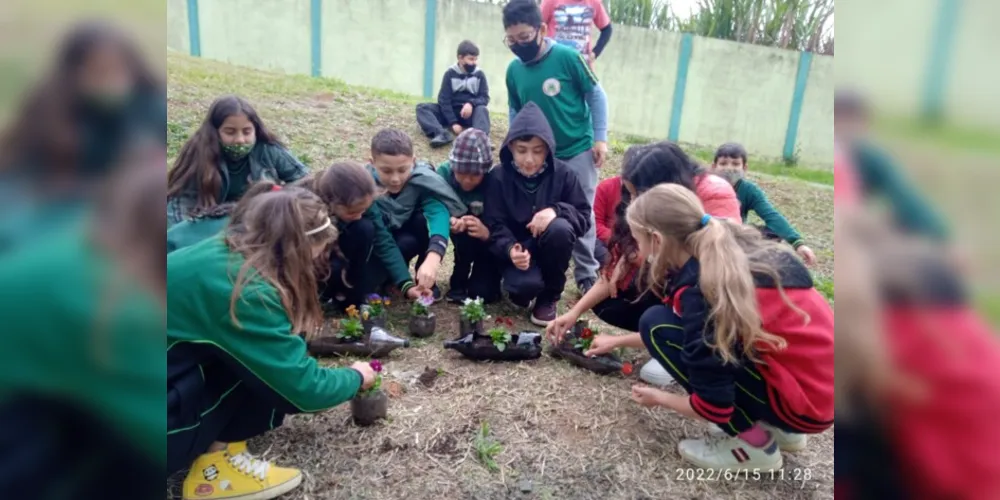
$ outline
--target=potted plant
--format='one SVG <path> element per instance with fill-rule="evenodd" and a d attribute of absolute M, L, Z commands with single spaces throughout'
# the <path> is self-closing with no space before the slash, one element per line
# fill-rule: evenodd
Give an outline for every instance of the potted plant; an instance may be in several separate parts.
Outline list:
<path fill-rule="evenodd" d="M 435 302 L 432 296 L 420 296 L 413 304 L 411 311 L 411 316 L 409 322 L 409 331 L 412 336 L 420 338 L 425 338 L 433 335 L 436 327 L 436 315 L 428 308 Z"/>
<path fill-rule="evenodd" d="M 383 297 L 377 294 L 371 294 L 366 299 L 366 304 L 362 305 L 361 310 L 361 318 L 365 333 L 369 333 L 375 325 L 385 330 L 386 314 L 386 309 L 391 303 L 389 297 Z"/>
<path fill-rule="evenodd" d="M 524 331 L 513 334 L 513 321 L 509 318 L 496 318 L 496 325 L 485 335 L 478 335 L 474 333 L 470 333 L 457 340 L 444 342 L 444 348 L 456 350 L 465 357 L 475 360 L 514 361 L 537 359 L 541 354 L 541 333 Z"/>
<path fill-rule="evenodd" d="M 482 298 L 478 297 L 474 299 L 470 298 L 466 298 L 460 309 L 460 338 L 470 334 L 482 335 L 483 331 L 483 321 L 486 316 Z"/>
<path fill-rule="evenodd" d="M 351 409 L 354 422 L 358 425 L 367 426 L 374 424 L 377 420 L 387 418 L 388 398 L 385 392 L 381 390 L 383 364 L 379 360 L 375 359 L 369 363 L 375 373 L 375 380 L 372 386 L 368 389 L 359 391 L 357 395 L 351 400 Z"/>
<path fill-rule="evenodd" d="M 587 356 L 583 354 L 589 350 L 594 338 L 601 333 L 598 329 L 589 325 L 585 320 L 580 320 L 575 324 L 573 329 L 567 333 L 561 343 L 552 347 L 549 352 L 553 357 L 566 359 L 572 364 L 603 375 L 622 372 L 627 375 L 631 373 L 631 365 L 626 369 L 630 373 L 625 373 L 626 367 L 616 355 L 609 353 L 596 356 Z"/>
<path fill-rule="evenodd" d="M 377 327 L 370 331 L 366 331 L 363 324 L 362 315 L 355 306 L 351 305 L 346 310 L 347 317 L 340 319 L 340 330 L 335 335 L 320 336 L 309 341 L 307 345 L 312 353 L 318 355 L 353 355 L 382 357 L 399 347 L 408 347 L 410 342 L 392 336 Z"/>

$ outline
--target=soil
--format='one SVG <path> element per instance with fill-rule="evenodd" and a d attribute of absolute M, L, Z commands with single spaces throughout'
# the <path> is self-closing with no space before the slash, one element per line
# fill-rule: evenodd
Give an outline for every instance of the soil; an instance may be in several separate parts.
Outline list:
<path fill-rule="evenodd" d="M 351 400 L 351 412 L 355 423 L 362 426 L 371 426 L 379 420 L 387 417 L 388 407 L 388 397 L 385 392 L 380 390 L 374 394 L 356 397 Z"/>

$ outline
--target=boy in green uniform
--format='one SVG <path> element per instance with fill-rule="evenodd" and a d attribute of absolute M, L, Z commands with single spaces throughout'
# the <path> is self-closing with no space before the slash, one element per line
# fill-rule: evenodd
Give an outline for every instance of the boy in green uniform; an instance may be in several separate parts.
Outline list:
<path fill-rule="evenodd" d="M 766 195 L 758 185 L 745 177 L 748 166 L 746 150 L 738 143 L 726 143 L 719 147 L 715 154 L 712 166 L 712 172 L 733 184 L 740 204 L 740 210 L 743 223 L 747 222 L 749 213 L 753 210 L 763 221 L 765 226 L 762 230 L 767 238 L 785 240 L 792 246 L 807 265 L 814 265 L 816 261 L 815 253 L 807 246 L 798 232 L 787 220 L 769 201 Z"/>
<path fill-rule="evenodd" d="M 513 0 L 503 8 L 503 21 L 506 34 L 505 43 L 517 57 L 508 67 L 506 76 L 511 122 L 524 105 L 532 101 L 539 107 L 549 123 L 555 136 L 555 157 L 564 162 L 577 177 L 591 206 L 589 230 L 576 241 L 573 251 L 574 275 L 578 289 L 584 293 L 595 283 L 599 264 L 594 255 L 596 240 L 596 226 L 592 210 L 598 178 L 595 168 L 601 168 L 607 152 L 607 100 L 587 62 L 580 53 L 545 36 L 548 27 L 543 23 L 541 10 L 534 0 Z"/>
<path fill-rule="evenodd" d="M 488 134 L 476 129 L 466 129 L 456 138 L 448 161 L 440 165 L 437 171 L 452 187 L 469 210 L 467 214 L 451 218 L 451 236 L 455 246 L 455 261 L 447 299 L 455 303 L 461 303 L 467 298 L 481 297 L 486 304 L 498 300 L 500 295 L 500 280 L 499 267 L 492 257 L 487 244 L 490 234 L 489 230 L 479 217 L 483 216 L 485 196 L 489 179 L 488 172 L 492 165 L 492 153 Z"/>

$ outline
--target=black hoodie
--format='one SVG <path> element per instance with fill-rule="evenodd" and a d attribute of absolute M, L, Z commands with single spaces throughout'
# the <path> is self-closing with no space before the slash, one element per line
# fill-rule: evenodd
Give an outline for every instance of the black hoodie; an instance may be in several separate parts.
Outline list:
<path fill-rule="evenodd" d="M 490 171 L 490 184 L 486 195 L 484 221 L 490 231 L 489 243 L 492 251 L 503 262 L 509 261 L 509 250 L 514 244 L 531 239 L 531 234 L 526 226 L 537 212 L 547 208 L 554 209 L 558 217 L 567 220 L 579 238 L 589 229 L 591 209 L 576 175 L 561 161 L 554 157 L 555 144 L 554 135 L 546 118 L 538 106 L 530 102 L 521 109 L 512 122 L 499 154 L 501 163 Z M 527 187 L 528 179 L 516 170 L 510 148 L 510 141 L 527 136 L 538 136 L 549 146 L 545 169 L 538 177 L 530 180 L 539 184 L 533 192 Z"/>

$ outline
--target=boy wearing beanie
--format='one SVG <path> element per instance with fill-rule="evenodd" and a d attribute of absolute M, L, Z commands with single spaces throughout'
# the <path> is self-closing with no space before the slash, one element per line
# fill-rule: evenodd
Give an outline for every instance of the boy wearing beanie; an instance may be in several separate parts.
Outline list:
<path fill-rule="evenodd" d="M 487 304 L 500 298 L 500 274 L 488 247 L 489 231 L 481 219 L 484 209 L 485 194 L 489 180 L 488 173 L 492 165 L 492 153 L 488 134 L 475 128 L 462 131 L 455 140 L 448 160 L 438 167 L 437 172 L 449 183 L 469 210 L 464 216 L 451 218 L 451 234 L 455 250 L 455 261 L 447 299 L 459 304 L 467 298 L 481 297 Z"/>

